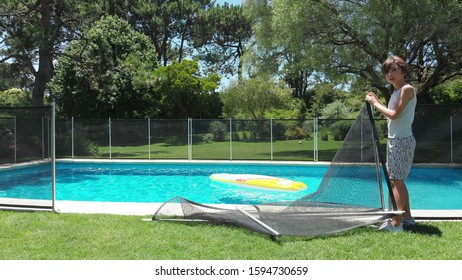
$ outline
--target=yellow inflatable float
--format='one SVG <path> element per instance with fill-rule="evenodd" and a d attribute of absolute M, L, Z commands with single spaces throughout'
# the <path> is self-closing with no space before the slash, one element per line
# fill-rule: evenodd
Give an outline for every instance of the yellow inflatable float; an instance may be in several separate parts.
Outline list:
<path fill-rule="evenodd" d="M 262 175 L 252 174 L 237 174 L 220 173 L 216 174 L 212 174 L 209 179 L 216 181 L 240 186 L 256 188 L 268 190 L 289 191 L 299 191 L 304 190 L 308 187 L 304 183 L 276 177 Z"/>

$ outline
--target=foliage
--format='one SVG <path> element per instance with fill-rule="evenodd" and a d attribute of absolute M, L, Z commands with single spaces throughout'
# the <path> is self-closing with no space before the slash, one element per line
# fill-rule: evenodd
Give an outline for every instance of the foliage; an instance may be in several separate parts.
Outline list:
<path fill-rule="evenodd" d="M 272 112 L 278 109 L 290 109 L 293 104 L 292 94 L 290 89 L 280 84 L 274 82 L 269 78 L 262 76 L 242 80 L 230 85 L 220 96 L 223 103 L 223 117 L 230 118 L 254 119 L 261 120 L 267 117 Z"/>
<path fill-rule="evenodd" d="M 153 91 L 156 85 L 156 77 L 152 77 L 152 71 L 157 67 L 154 57 L 155 53 L 151 44 L 147 37 L 132 30 L 128 23 L 123 20 L 108 16 L 95 23 L 93 27 L 85 32 L 85 40 L 74 41 L 68 46 L 58 62 L 56 69 L 56 74 L 50 86 L 51 91 L 56 100 L 59 111 L 64 115 L 87 118 L 104 117 L 108 116 L 129 118 L 138 117 L 144 117 L 149 108 L 153 108 Z"/>
<path fill-rule="evenodd" d="M 198 23 L 195 27 L 195 34 L 193 42 L 199 52 L 198 58 L 205 62 L 207 68 L 211 71 L 220 72 L 226 75 L 231 75 L 237 73 L 238 79 L 243 78 L 243 57 L 247 51 L 248 46 L 252 35 L 251 21 L 246 18 L 244 14 L 242 6 L 230 6 L 227 2 L 222 6 L 215 6 L 205 11 L 200 18 Z"/>
<path fill-rule="evenodd" d="M 339 120 L 341 121 L 336 121 L 332 126 L 332 130 L 333 140 L 338 141 L 343 141 L 351 128 L 352 122 L 347 120 Z"/>
<path fill-rule="evenodd" d="M 78 140 L 80 141 L 75 141 L 73 148 L 74 148 L 74 154 L 79 156 L 84 157 L 88 156 L 94 158 L 98 158 L 100 155 L 99 150 L 97 144 L 83 137 Z M 64 157 L 72 155 L 67 149 L 72 146 L 72 140 L 70 136 L 62 134 L 56 134 L 56 155 L 59 157 Z"/>
<path fill-rule="evenodd" d="M 39 0 L 27 0 L 23 1 L 3 0 L 0 4 L 0 35 L 2 46 L 0 53 L 0 62 L 7 62 L 13 64 L 16 71 L 24 75 L 23 81 L 32 75 L 34 81 L 31 85 L 34 105 L 42 105 L 47 83 L 52 79 L 54 69 L 53 62 L 60 54 L 63 46 L 78 35 L 80 29 L 90 22 L 100 10 L 98 5 L 101 1 L 89 1 L 63 0 L 59 1 Z M 18 87 L 23 85 L 12 85 Z"/>
<path fill-rule="evenodd" d="M 396 1 L 392 0 L 382 1 L 377 0 L 357 1 L 276 0 L 272 1 L 249 0 L 245 3 L 250 7 L 250 11 L 256 19 L 255 31 L 260 53 L 259 57 L 269 57 L 278 66 L 273 68 L 289 78 L 294 77 L 289 73 L 296 73 L 304 70 L 312 74 L 314 83 L 318 77 L 321 81 L 332 80 L 335 84 L 348 83 L 353 79 L 369 84 L 380 90 L 386 98 L 390 95 L 383 77 L 378 66 L 391 54 L 401 55 L 410 65 L 409 81 L 417 86 L 421 101 L 428 102 L 430 89 L 451 78 L 462 75 L 462 38 L 459 31 L 461 24 L 462 4 L 458 0 L 440 1 L 427 0 L 421 1 Z M 295 69 L 288 72 L 284 69 Z"/>
<path fill-rule="evenodd" d="M 320 131 L 321 136 L 321 140 L 326 141 L 328 140 L 330 134 L 334 141 L 342 141 L 350 130 L 352 123 L 349 119 L 354 118 L 353 113 L 351 108 L 341 100 L 335 100 L 324 107 L 321 111 L 321 118 L 324 119 L 323 122 L 325 128 Z"/>
<path fill-rule="evenodd" d="M 13 88 L 19 88 L 24 90 L 28 90 L 32 88 L 33 80 L 30 76 L 27 75 L 28 71 L 24 66 L 18 63 L 12 62 L 5 62 L 0 64 L 0 91 L 2 91 Z M 0 48 L 0 58 L 2 51 Z"/>
<path fill-rule="evenodd" d="M 167 118 L 176 118 L 178 119 L 191 117 L 196 118 L 212 118 L 219 115 L 220 102 L 218 95 L 215 91 L 217 89 L 220 77 L 216 74 L 212 74 L 206 77 L 201 77 L 199 70 L 199 66 L 197 61 L 189 60 L 183 60 L 180 62 L 174 62 L 167 66 L 159 68 L 156 72 L 158 77 L 160 77 L 159 84 L 157 91 L 160 96 L 159 112 L 156 117 Z"/>
<path fill-rule="evenodd" d="M 188 1 L 178 0 L 161 1 L 141 0 L 136 1 L 127 1 L 127 6 L 125 11 L 119 11 L 119 16 L 127 19 L 134 29 L 148 36 L 155 47 L 157 56 L 157 60 L 163 67 L 175 61 L 179 62 L 191 55 L 194 50 L 192 42 L 196 36 L 195 29 L 200 23 L 200 16 L 207 10 L 211 8 L 212 4 L 212 0 L 192 0 Z"/>
<path fill-rule="evenodd" d="M 80 1 L 71 0 L 53 1 L 44 0 L 34 1 L 30 0 L 18 2 L 10 0 L 0 2 L 0 39 L 4 45 L 0 51 L 0 63 L 5 64 L 14 71 L 14 75 L 21 78 L 8 79 L 9 85 L 0 84 L 1 90 L 11 87 L 25 87 L 30 86 L 33 93 L 34 105 L 43 105 L 43 98 L 47 89 L 47 84 L 55 74 L 54 64 L 56 60 L 63 60 L 61 56 L 66 56 L 68 60 L 74 59 L 76 63 L 81 63 L 80 52 L 62 54 L 63 49 L 67 47 L 76 40 L 83 46 L 95 38 L 86 38 L 88 29 L 94 26 L 103 15 L 109 15 L 126 20 L 132 28 L 148 37 L 156 51 L 152 53 L 154 62 L 166 66 L 175 61 L 180 62 L 185 58 L 191 57 L 199 51 L 208 48 L 203 44 L 216 45 L 209 40 L 195 39 L 203 35 L 198 31 L 198 27 L 203 25 L 204 14 L 210 9 L 230 17 L 238 16 L 242 11 L 236 7 L 228 7 L 215 6 L 212 0 L 200 0 L 184 1 L 180 0 L 168 1 L 156 1 L 140 0 L 134 1 L 112 0 Z M 242 41 L 229 49 L 237 49 L 238 56 L 223 54 L 220 60 L 224 65 L 216 71 L 235 71 L 235 62 L 243 52 L 244 44 L 241 35 L 232 34 L 242 29 L 232 29 L 236 20 L 232 23 L 228 20 L 230 29 L 226 37 L 228 41 L 220 45 L 225 48 L 231 37 L 237 38 Z M 214 26 L 213 33 L 206 33 L 211 36 L 224 31 L 218 26 Z M 111 80 L 119 79 L 118 73 L 105 77 Z M 113 106 L 113 100 L 108 99 L 108 107 Z M 133 56 L 140 58 L 143 62 L 144 57 L 139 57 L 133 52 Z M 231 15 L 228 10 L 238 11 Z M 101 48 L 110 46 L 104 43 Z M 195 44 L 200 40 L 202 44 Z M 1 77 L 5 76 L 1 70 Z M 219 10 L 226 9 L 224 13 Z M 112 71 L 119 72 L 120 69 Z"/>
<path fill-rule="evenodd" d="M 296 139 L 304 139 L 308 140 L 311 138 L 311 134 L 307 130 L 302 127 L 298 126 L 296 126 L 289 128 L 289 130 L 287 132 L 287 139 L 291 140 Z"/>
<path fill-rule="evenodd" d="M 59 85 L 64 89 L 69 88 L 65 104 L 61 99 L 60 110 L 64 115 L 135 117 L 183 117 L 186 113 L 201 117 L 220 115 L 222 105 L 211 90 L 204 90 L 214 97 L 199 98 L 195 86 L 190 101 L 182 103 L 159 88 L 160 74 L 167 74 L 153 71 L 159 65 L 167 68 L 174 62 L 182 64 L 184 59 L 198 59 L 199 70 L 190 72 L 190 75 L 212 77 L 201 70 L 222 75 L 237 75 L 239 79 L 269 77 L 282 81 L 292 90 L 292 96 L 304 100 L 306 107 L 292 100 L 290 108 L 274 108 L 266 112 L 266 117 L 279 118 L 304 118 L 308 114 L 320 116 L 322 108 L 347 91 L 353 94 L 340 98 L 352 111 L 362 106 L 365 90 L 379 90 L 385 102 L 390 93 L 378 66 L 390 54 L 402 55 L 411 66 L 408 81 L 418 88 L 420 103 L 442 103 L 461 102 L 458 80 L 462 74 L 462 38 L 460 34 L 462 4 L 457 0 L 436 1 L 432 0 L 413 1 L 379 0 L 354 1 L 332 0 L 245 0 L 241 6 L 217 5 L 211 0 L 134 1 L 114 0 L 81 1 L 71 0 L 54 1 L 44 0 L 29 0 L 21 1 L 5 0 L 0 2 L 0 90 L 18 88 L 32 92 L 32 104 L 42 106 L 45 93 L 49 90 L 58 95 Z M 126 34 L 108 30 L 105 40 L 98 41 L 94 28 L 100 25 L 101 15 L 124 19 L 132 29 Z M 111 48 L 126 40 L 134 30 L 144 35 L 151 44 L 143 55 L 131 48 Z M 163 109 L 172 111 L 174 104 L 193 107 L 168 114 Z M 53 81 L 54 89 L 47 84 L 56 73 L 61 76 Z M 63 70 L 77 77 L 64 77 Z M 164 85 L 165 90 L 172 89 L 172 84 Z M 85 94 L 74 97 L 85 88 Z M 85 108 L 95 106 L 92 111 Z M 200 107 L 196 102 L 204 102 Z"/>
<path fill-rule="evenodd" d="M 329 119 L 340 119 L 349 118 L 351 113 L 351 111 L 343 102 L 339 100 L 335 100 L 334 102 L 330 103 L 322 109 L 322 118 Z"/>
<path fill-rule="evenodd" d="M 334 83 L 320 83 L 315 86 L 312 90 L 311 97 L 308 103 L 311 109 L 310 112 L 312 117 L 320 116 L 324 116 L 323 110 L 324 110 L 326 106 L 337 101 L 341 102 L 343 104 L 348 106 L 349 100 L 354 100 L 358 98 L 351 94 L 346 93 L 346 92 L 335 87 Z M 364 99 L 364 97 L 361 98 Z"/>
<path fill-rule="evenodd" d="M 436 87 L 432 91 L 432 99 L 435 104 L 443 104 L 458 103 L 462 103 L 462 79 L 455 79 L 457 80 L 452 80 L 445 83 Z"/>
<path fill-rule="evenodd" d="M 12 158 L 14 155 L 14 146 L 15 144 L 14 139 L 14 135 L 11 129 L 6 126 L 7 125 L 4 125 L 0 126 L 0 158 L 4 159 L 8 158 Z"/>
<path fill-rule="evenodd" d="M 161 118 L 182 118 L 193 117 L 200 118 L 215 117 L 220 114 L 219 110 L 221 106 L 215 90 L 218 86 L 219 76 L 214 73 L 206 77 L 201 77 L 197 61 L 185 60 L 174 62 L 167 66 L 158 68 L 156 62 L 154 48 L 146 36 L 133 30 L 127 22 L 121 19 L 108 16 L 103 18 L 85 33 L 86 40 L 72 42 L 58 62 L 55 78 L 50 86 L 61 112 L 68 116 L 83 117 L 101 117 L 138 118 L 147 116 Z"/>
<path fill-rule="evenodd" d="M 22 107 L 30 105 L 32 100 L 32 96 L 30 92 L 22 90 L 16 88 L 12 88 L 2 92 L 1 90 L 0 93 L 0 107 Z"/>
<path fill-rule="evenodd" d="M 216 141 L 225 141 L 227 133 L 229 132 L 229 129 L 227 125 L 221 121 L 214 121 L 210 123 L 209 130 L 212 135 L 213 135 L 213 139 Z"/>

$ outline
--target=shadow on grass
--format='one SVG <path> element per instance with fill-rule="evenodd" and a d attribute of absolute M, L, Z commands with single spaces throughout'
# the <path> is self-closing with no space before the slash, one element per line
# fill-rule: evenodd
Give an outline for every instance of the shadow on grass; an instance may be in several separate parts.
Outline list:
<path fill-rule="evenodd" d="M 292 236 L 286 235 L 276 237 L 272 236 L 267 237 L 279 244 L 294 242 L 305 241 L 310 242 L 308 241 L 321 240 L 328 240 L 336 238 L 343 238 L 356 235 L 363 234 L 367 233 L 371 231 L 375 231 L 374 229 L 370 229 L 367 227 L 360 227 L 346 230 L 334 233 L 329 233 L 309 236 L 297 235 Z"/>
<path fill-rule="evenodd" d="M 404 226 L 405 231 L 408 232 L 423 235 L 434 236 L 438 236 L 438 237 L 442 236 L 442 232 L 441 231 L 438 227 L 432 225 L 426 224 L 422 224 L 420 223 L 413 226 Z"/>
<path fill-rule="evenodd" d="M 336 233 L 314 236 L 292 236 L 268 237 L 280 244 L 285 242 L 304 241 L 318 240 L 347 237 L 353 235 L 364 234 L 368 234 L 366 233 L 377 231 L 377 228 L 361 227 L 343 231 Z M 432 225 L 419 223 L 413 226 L 404 226 L 405 233 L 412 233 L 421 235 L 441 237 L 443 232 L 437 227 Z"/>

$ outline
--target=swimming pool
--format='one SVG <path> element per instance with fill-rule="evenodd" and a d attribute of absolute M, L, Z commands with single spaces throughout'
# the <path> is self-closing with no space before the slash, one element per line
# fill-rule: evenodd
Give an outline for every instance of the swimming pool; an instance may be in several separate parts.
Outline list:
<path fill-rule="evenodd" d="M 328 168 L 328 165 L 307 165 L 207 163 L 90 163 L 57 162 L 56 200 L 112 202 L 164 202 L 176 196 L 181 196 L 200 203 L 235 204 L 254 204 L 295 200 L 316 190 Z M 414 167 L 407 182 L 411 197 L 411 205 L 413 209 L 443 210 L 448 209 L 462 209 L 462 168 L 446 168 Z M 0 198 L 51 199 L 51 182 L 49 165 L 37 165 L 24 168 L 0 171 Z M 303 182 L 309 187 L 305 190 L 298 192 L 284 192 L 245 188 L 212 181 L 208 177 L 214 173 L 251 173 L 275 176 Z"/>

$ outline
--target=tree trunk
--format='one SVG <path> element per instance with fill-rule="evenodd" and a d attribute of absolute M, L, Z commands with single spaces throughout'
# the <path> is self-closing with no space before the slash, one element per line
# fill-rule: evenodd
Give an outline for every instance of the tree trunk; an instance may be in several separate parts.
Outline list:
<path fill-rule="evenodd" d="M 51 80 L 52 76 L 53 68 L 53 50 L 50 42 L 51 40 L 50 28 L 51 20 L 50 8 L 50 4 L 49 0 L 41 0 L 40 10 L 41 20 L 41 24 L 39 52 L 39 61 L 38 70 L 34 73 L 35 79 L 32 95 L 32 106 L 39 106 L 43 105 L 44 97 L 45 92 L 47 83 Z"/>

